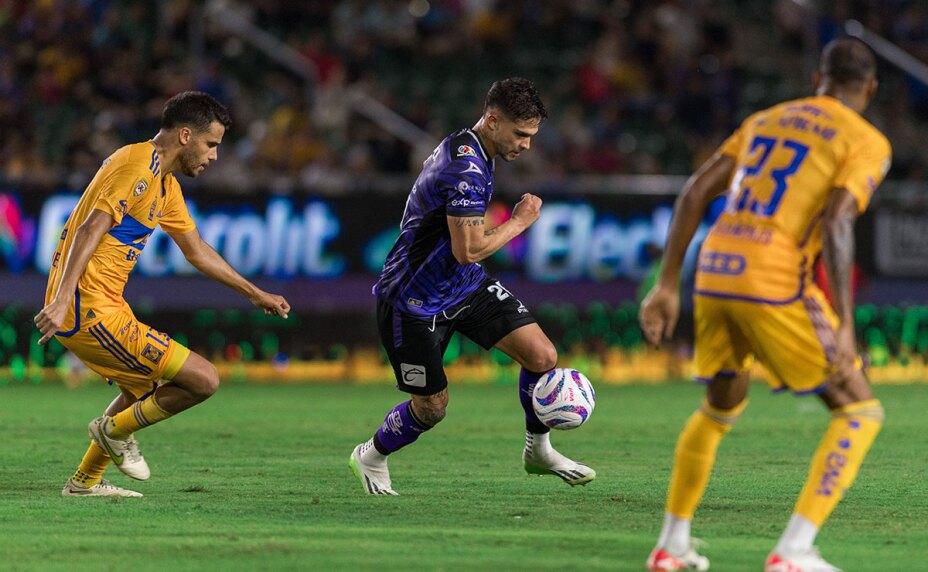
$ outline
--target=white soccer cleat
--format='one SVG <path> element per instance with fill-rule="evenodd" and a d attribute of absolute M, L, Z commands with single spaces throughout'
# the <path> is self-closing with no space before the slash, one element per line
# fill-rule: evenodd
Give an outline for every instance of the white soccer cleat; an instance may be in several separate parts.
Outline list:
<path fill-rule="evenodd" d="M 140 498 L 144 496 L 140 493 L 119 487 L 110 483 L 104 479 L 97 484 L 91 487 L 84 487 L 69 479 L 63 488 L 61 494 L 66 497 L 75 496 L 98 496 L 111 497 Z"/>
<path fill-rule="evenodd" d="M 570 486 L 585 485 L 596 478 L 596 473 L 592 468 L 572 460 L 553 449 L 548 442 L 546 433 L 541 443 L 536 443 L 536 436 L 531 433 L 526 433 L 526 445 L 523 451 L 523 460 L 525 471 L 532 475 L 554 475 L 559 477 Z"/>
<path fill-rule="evenodd" d="M 683 570 L 707 571 L 710 567 L 710 563 L 708 558 L 700 554 L 696 550 L 697 546 L 701 546 L 703 543 L 697 539 L 691 539 L 691 543 L 687 550 L 683 554 L 677 555 L 673 554 L 664 548 L 656 547 L 650 554 L 646 563 L 648 570 L 652 572 L 669 572 Z"/>
<path fill-rule="evenodd" d="M 125 440 L 113 439 L 106 434 L 105 429 L 110 417 L 104 415 L 91 421 L 88 427 L 89 435 L 109 456 L 118 469 L 129 477 L 139 480 L 147 480 L 150 476 L 150 470 L 144 458 L 139 451 L 138 445 L 133 436 Z"/>
<path fill-rule="evenodd" d="M 387 495 L 398 496 L 397 492 L 392 489 L 387 463 L 385 459 L 381 464 L 365 458 L 364 454 L 373 445 L 370 440 L 355 447 L 349 459 L 349 466 L 356 477 L 360 480 L 365 492 L 372 495 Z"/>
<path fill-rule="evenodd" d="M 818 551 L 814 546 L 806 550 L 795 553 L 771 553 L 766 560 L 764 570 L 766 572 L 842 572 L 840 569 L 830 564 L 822 558 Z"/>

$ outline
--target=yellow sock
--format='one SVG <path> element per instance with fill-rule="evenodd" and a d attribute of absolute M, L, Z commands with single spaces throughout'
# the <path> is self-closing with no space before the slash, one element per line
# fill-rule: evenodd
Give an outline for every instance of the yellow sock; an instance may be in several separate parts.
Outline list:
<path fill-rule="evenodd" d="M 75 483 L 88 488 L 94 486 L 100 482 L 107 466 L 110 462 L 110 458 L 106 452 L 92 440 L 83 458 L 72 478 Z"/>
<path fill-rule="evenodd" d="M 116 439 L 125 439 L 138 430 L 168 418 L 172 415 L 161 408 L 158 404 L 153 394 L 143 400 L 135 402 L 129 407 L 112 417 L 107 430 L 108 435 Z"/>
<path fill-rule="evenodd" d="M 675 452 L 675 457 L 666 506 L 666 511 L 676 517 L 688 520 L 692 518 L 705 489 L 716 457 L 716 451 L 724 435 L 728 432 L 747 405 L 747 399 L 733 409 L 727 410 L 718 409 L 709 405 L 707 401 L 692 415 L 680 434 Z"/>
<path fill-rule="evenodd" d="M 883 422 L 883 408 L 878 400 L 874 399 L 855 403 L 834 411 L 832 419 L 813 457 L 807 481 L 800 495 L 794 512 L 806 518 L 817 526 L 821 526 L 853 483 L 860 467 Z"/>

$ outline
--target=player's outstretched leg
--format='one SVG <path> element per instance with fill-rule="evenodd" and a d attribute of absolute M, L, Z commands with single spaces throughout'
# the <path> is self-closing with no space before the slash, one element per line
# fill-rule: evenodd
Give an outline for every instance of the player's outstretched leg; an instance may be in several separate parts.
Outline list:
<path fill-rule="evenodd" d="M 356 446 L 349 459 L 349 466 L 361 482 L 366 493 L 374 495 L 398 495 L 393 489 L 387 464 L 388 455 L 416 441 L 421 434 L 430 429 L 444 418 L 448 401 L 447 388 L 431 396 L 413 395 L 411 399 L 395 406 L 386 416 L 381 426 L 369 440 Z"/>
<path fill-rule="evenodd" d="M 730 430 L 747 405 L 746 396 L 748 381 L 747 374 L 716 376 L 708 387 L 707 398 L 689 419 L 678 438 L 662 530 L 656 545 L 647 559 L 647 568 L 652 571 L 697 570 L 709 570 L 709 560 L 697 551 L 699 542 L 691 537 L 690 531 L 692 518 L 705 490 L 715 461 L 717 449 L 726 433 Z"/>
<path fill-rule="evenodd" d="M 519 380 L 519 392 L 520 400 L 525 416 L 525 445 L 522 455 L 524 467 L 527 473 L 537 475 L 555 475 L 571 486 L 584 485 L 595 479 L 596 475 L 594 470 L 563 455 L 553 448 L 550 442 L 550 429 L 539 420 L 532 405 L 532 397 L 535 385 L 542 376 L 557 365 L 557 352 L 553 345 L 537 324 L 533 323 L 521 327 L 513 331 L 497 343 L 496 347 L 517 361 L 522 367 Z"/>
<path fill-rule="evenodd" d="M 219 378 L 215 367 L 208 360 L 191 351 L 180 369 L 168 382 L 158 387 L 155 392 L 113 416 L 105 415 L 91 421 L 87 429 L 91 437 L 109 456 L 117 467 L 126 475 L 139 480 L 147 480 L 150 475 L 149 467 L 139 452 L 137 444 L 132 436 L 135 431 L 168 418 L 205 400 L 218 390 Z"/>
<path fill-rule="evenodd" d="M 91 440 L 87 450 L 74 474 L 66 483 L 62 490 L 62 496 L 108 496 L 141 497 L 140 493 L 115 486 L 102 479 L 104 473 L 110 461 L 110 457 L 101 447 Z M 121 393 L 110 404 L 105 411 L 105 415 L 115 415 L 130 406 L 136 399 L 132 394 L 124 389 L 121 389 Z"/>
<path fill-rule="evenodd" d="M 765 572 L 839 572 L 839 570 L 824 560 L 813 545 L 819 529 L 853 483 L 864 458 L 882 426 L 884 413 L 880 402 L 874 398 L 863 372 L 857 371 L 847 383 L 829 382 L 820 396 L 831 411 L 832 419 L 812 459 L 807 479 L 786 529 L 765 563 Z"/>

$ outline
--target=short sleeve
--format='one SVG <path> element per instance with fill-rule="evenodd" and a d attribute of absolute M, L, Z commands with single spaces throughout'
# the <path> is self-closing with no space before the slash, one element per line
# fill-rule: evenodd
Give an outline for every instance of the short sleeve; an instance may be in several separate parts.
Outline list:
<path fill-rule="evenodd" d="M 718 153 L 722 155 L 729 156 L 736 159 L 739 155 L 744 146 L 744 131 L 743 127 L 739 127 L 735 132 L 726 139 L 718 149 Z"/>
<path fill-rule="evenodd" d="M 104 165 L 104 172 L 100 181 L 101 188 L 94 205 L 94 209 L 105 212 L 111 215 L 117 224 L 121 223 L 124 215 L 130 211 L 133 207 L 148 190 L 152 182 L 152 176 L 144 166 L 140 167 L 132 162 L 123 162 L 114 166 Z"/>
<path fill-rule="evenodd" d="M 460 217 L 481 216 L 486 212 L 489 200 L 489 179 L 485 171 L 486 167 L 480 164 L 476 159 L 462 158 L 451 162 L 441 175 L 440 188 L 445 192 L 446 210 L 446 215 Z"/>
<path fill-rule="evenodd" d="M 863 213 L 867 208 L 871 198 L 876 189 L 886 176 L 891 164 L 891 147 L 887 140 L 881 137 L 865 138 L 856 147 L 852 147 L 837 173 L 834 184 L 834 188 L 844 188 L 855 198 L 858 206 L 858 212 Z"/>
<path fill-rule="evenodd" d="M 165 198 L 165 202 L 159 222 L 160 226 L 168 233 L 185 233 L 193 230 L 197 227 L 190 214 L 185 202 L 179 183 L 171 176 L 171 182 Z"/>

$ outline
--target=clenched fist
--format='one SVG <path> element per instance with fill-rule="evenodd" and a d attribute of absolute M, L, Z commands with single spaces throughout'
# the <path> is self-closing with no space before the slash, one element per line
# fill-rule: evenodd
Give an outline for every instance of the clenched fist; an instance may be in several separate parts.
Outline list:
<path fill-rule="evenodd" d="M 520 222 L 527 228 L 537 220 L 540 215 L 540 210 L 542 205 L 542 201 L 538 196 L 527 193 L 522 196 L 520 201 L 514 206 L 512 217 Z"/>

